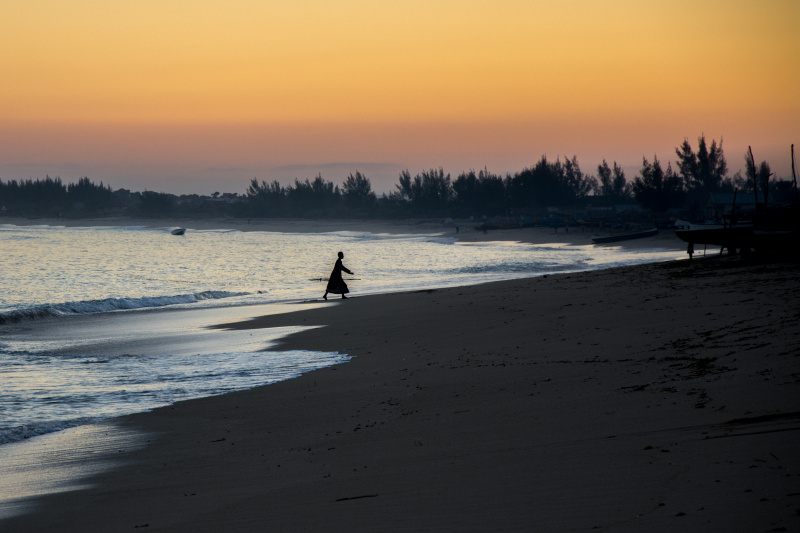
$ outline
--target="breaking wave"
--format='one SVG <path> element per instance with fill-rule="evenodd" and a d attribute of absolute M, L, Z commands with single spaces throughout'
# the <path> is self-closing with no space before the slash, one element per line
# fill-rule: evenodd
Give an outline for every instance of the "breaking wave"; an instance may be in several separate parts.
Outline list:
<path fill-rule="evenodd" d="M 105 299 L 38 305 L 12 311 L 0 313 L 0 324 L 23 321 L 24 320 L 73 315 L 159 307 L 181 304 L 189 304 L 207 300 L 219 299 L 250 295 L 246 292 L 206 291 L 197 293 L 178 295 L 135 298 L 109 298 Z"/>
<path fill-rule="evenodd" d="M 40 422 L 27 425 L 8 428 L 0 428 L 0 445 L 20 441 L 34 437 L 82 425 L 98 422 L 103 419 L 99 417 L 85 417 L 69 420 Z"/>

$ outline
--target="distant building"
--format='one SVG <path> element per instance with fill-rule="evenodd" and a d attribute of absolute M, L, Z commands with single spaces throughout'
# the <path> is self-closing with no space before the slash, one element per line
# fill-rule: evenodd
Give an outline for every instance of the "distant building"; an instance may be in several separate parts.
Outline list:
<path fill-rule="evenodd" d="M 707 220 L 720 220 L 725 216 L 731 215 L 734 204 L 734 197 L 735 195 L 735 205 L 736 213 L 749 213 L 755 211 L 755 199 L 752 193 L 740 193 L 710 193 L 709 200 L 706 206 L 705 215 Z"/>

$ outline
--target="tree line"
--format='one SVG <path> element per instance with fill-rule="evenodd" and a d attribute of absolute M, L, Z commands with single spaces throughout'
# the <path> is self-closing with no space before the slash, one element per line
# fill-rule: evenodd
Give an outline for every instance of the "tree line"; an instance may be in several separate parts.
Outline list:
<path fill-rule="evenodd" d="M 86 177 L 79 179 L 78 183 L 64 184 L 60 178 L 48 178 L 43 179 L 19 181 L 13 180 L 5 182 L 0 179 L 0 210 L 30 214 L 50 214 L 56 210 L 62 210 L 81 205 L 88 213 L 93 213 L 114 204 L 114 193 L 110 186 L 94 183 Z"/>
<path fill-rule="evenodd" d="M 373 191 L 369 179 L 359 172 L 349 175 L 340 187 L 325 180 L 319 175 L 312 181 L 295 180 L 293 185 L 285 187 L 276 181 L 269 182 L 253 179 L 244 198 L 243 210 L 250 216 L 288 216 L 300 212 L 314 216 L 329 215 L 376 217 L 488 216 L 505 215 L 513 211 L 519 213 L 555 205 L 575 205 L 598 190 L 595 178 L 582 172 L 576 158 L 552 161 L 543 156 L 535 165 L 512 175 L 500 176 L 486 170 L 463 172 L 454 179 L 441 168 L 425 170 L 413 176 L 408 170 L 401 171 L 393 192 L 379 196 Z M 606 200 L 630 199 L 627 188 L 617 190 L 610 184 L 606 191 L 610 195 L 618 193 L 619 198 L 610 196 Z"/>
<path fill-rule="evenodd" d="M 610 166 L 605 159 L 596 169 L 596 175 L 582 172 L 576 157 L 552 160 L 543 155 L 533 166 L 503 176 L 484 170 L 463 172 L 454 179 L 441 168 L 425 170 L 413 176 L 408 170 L 401 171 L 393 192 L 379 196 L 373 191 L 370 180 L 360 172 L 350 173 L 340 186 L 326 180 L 320 175 L 284 186 L 278 182 L 252 179 L 245 194 L 184 195 L 180 196 L 149 191 L 135 193 L 122 189 L 114 191 L 102 182 L 98 185 L 83 177 L 77 184 L 64 185 L 59 177 L 54 179 L 0 182 L 0 206 L 6 213 L 74 216 L 122 213 L 139 216 L 316 217 L 372 218 L 500 216 L 532 214 L 550 206 L 578 208 L 590 202 L 596 207 L 635 202 L 657 214 L 680 208 L 696 218 L 701 216 L 710 192 L 752 192 L 755 184 L 762 188 L 769 182 L 774 200 L 791 197 L 791 183 L 772 180 L 769 166 L 765 161 L 758 165 L 748 156 L 744 177 L 738 172 L 730 177 L 721 141 L 709 144 L 702 135 L 698 140 L 697 150 L 686 140 L 674 150 L 677 157 L 675 169 L 670 162 L 664 167 L 656 156 L 651 162 L 645 157 L 637 174 L 630 181 L 615 160 Z"/>

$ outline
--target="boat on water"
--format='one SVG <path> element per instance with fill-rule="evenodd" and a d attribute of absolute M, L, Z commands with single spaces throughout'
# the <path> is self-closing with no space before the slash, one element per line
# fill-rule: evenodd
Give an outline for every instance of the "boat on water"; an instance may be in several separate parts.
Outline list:
<path fill-rule="evenodd" d="M 172 235 L 184 235 L 186 231 L 186 229 L 184 228 L 175 228 L 177 229 L 173 229 L 171 232 Z"/>
<path fill-rule="evenodd" d="M 617 242 L 650 237 L 654 236 L 658 234 L 658 228 L 653 228 L 644 231 L 622 234 L 603 236 L 592 236 L 591 239 L 595 244 L 601 244 Z"/>

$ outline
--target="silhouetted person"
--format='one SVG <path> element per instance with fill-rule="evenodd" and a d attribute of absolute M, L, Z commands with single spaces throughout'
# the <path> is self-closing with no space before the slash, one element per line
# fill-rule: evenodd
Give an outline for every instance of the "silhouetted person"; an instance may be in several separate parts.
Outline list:
<path fill-rule="evenodd" d="M 342 277 L 342 271 L 352 275 L 353 273 L 342 264 L 342 260 L 345 255 L 340 251 L 329 279 L 323 299 L 327 300 L 328 293 L 337 294 L 341 294 L 343 299 L 347 299 L 345 295 L 350 292 Z"/>

